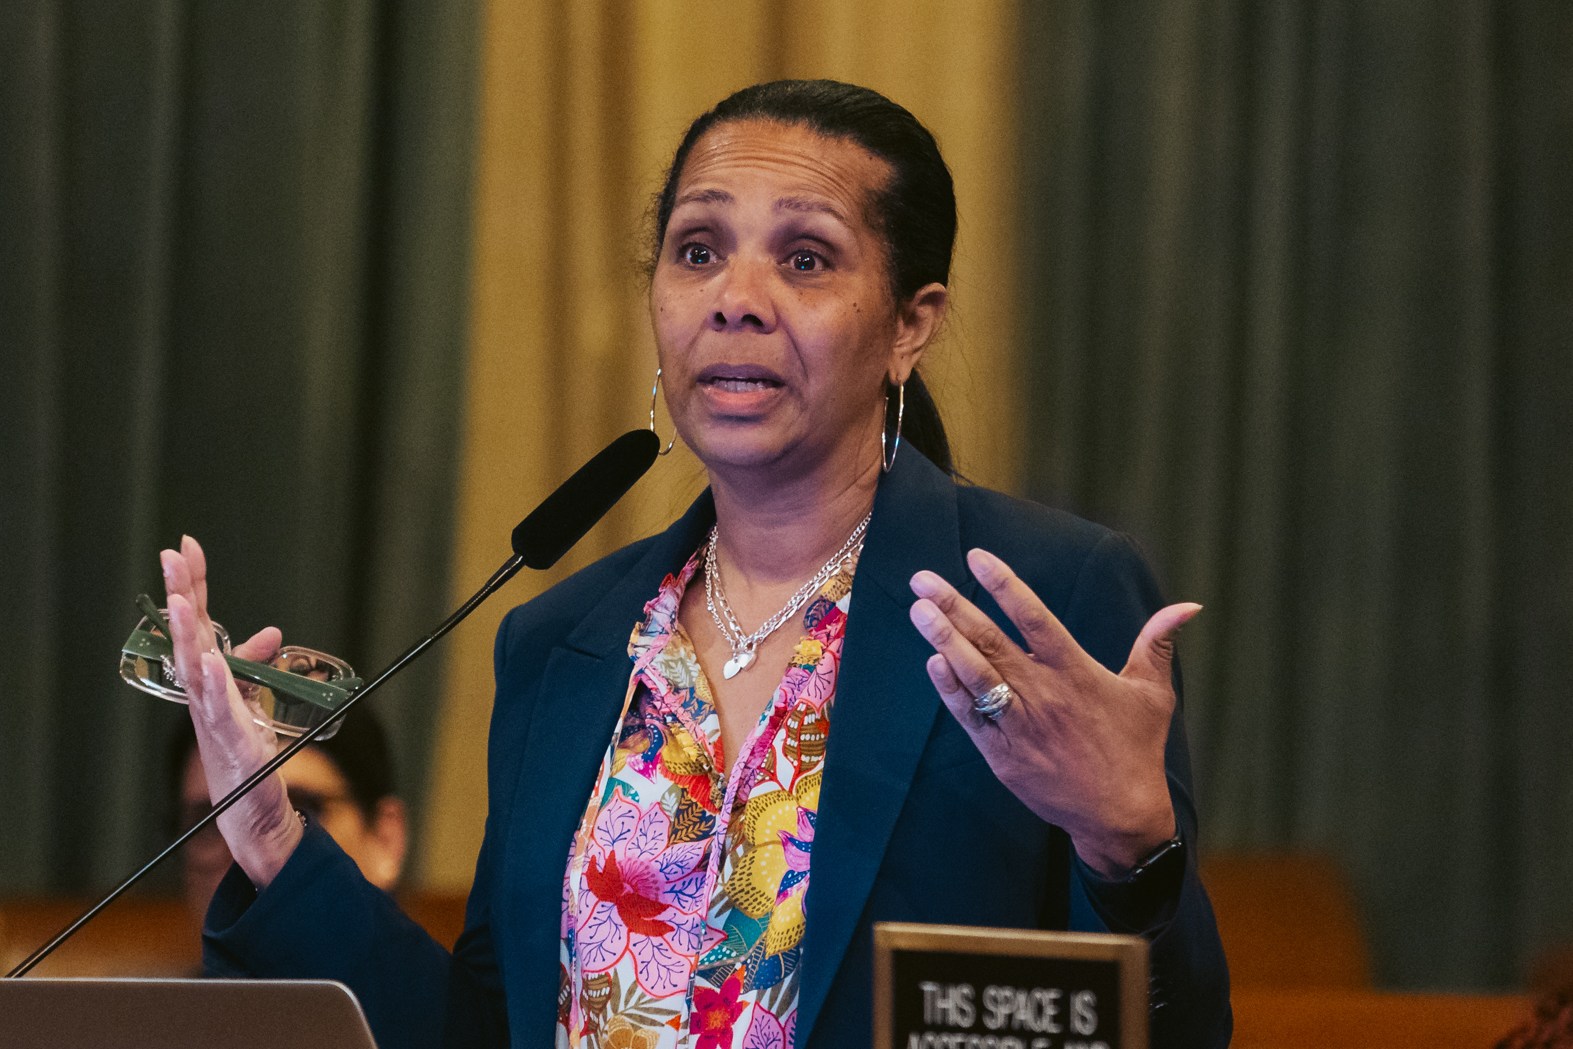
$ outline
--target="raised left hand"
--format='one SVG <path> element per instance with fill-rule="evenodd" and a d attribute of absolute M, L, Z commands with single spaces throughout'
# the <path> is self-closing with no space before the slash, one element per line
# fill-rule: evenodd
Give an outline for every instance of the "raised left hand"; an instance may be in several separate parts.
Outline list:
<path fill-rule="evenodd" d="M 1170 605 L 1156 612 L 1143 627 L 1120 674 L 1113 674 L 1085 652 L 1031 589 L 1001 559 L 976 548 L 967 555 L 970 569 L 1026 640 L 1026 650 L 1015 643 L 987 616 L 938 575 L 925 570 L 912 577 L 912 622 L 937 651 L 926 664 L 930 678 L 951 713 L 962 723 L 1000 781 L 1035 814 L 1067 831 L 1081 859 L 1102 875 L 1113 877 L 1128 871 L 1175 832 L 1176 823 L 1165 771 L 1165 747 L 1176 701 L 1171 677 L 1175 632 L 1202 608 L 1194 603 Z M 1016 694 L 1007 708 L 994 721 L 974 711 L 974 700 L 1003 682 Z"/>
<path fill-rule="evenodd" d="M 259 726 L 226 661 L 213 647 L 213 625 L 208 613 L 208 587 L 205 554 L 194 538 L 184 536 L 179 551 L 165 550 L 159 555 L 166 588 L 174 660 L 186 692 L 200 757 L 212 801 L 218 802 L 275 755 L 278 741 L 272 730 Z M 302 837 L 302 824 L 289 803 L 282 776 L 275 772 L 220 816 L 216 821 L 232 855 L 258 890 L 267 886 L 285 863 Z M 282 642 L 278 630 L 269 626 L 236 649 L 236 655 L 261 661 L 270 660 Z"/>

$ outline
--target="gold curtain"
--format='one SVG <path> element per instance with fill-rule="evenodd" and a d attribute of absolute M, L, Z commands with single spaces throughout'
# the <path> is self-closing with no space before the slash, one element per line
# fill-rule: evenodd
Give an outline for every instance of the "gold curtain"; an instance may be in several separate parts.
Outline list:
<path fill-rule="evenodd" d="M 872 86 L 909 108 L 934 131 L 954 172 L 961 211 L 951 321 L 925 364 L 965 474 L 982 483 L 1011 490 L 1020 474 L 1021 390 L 1013 283 L 1017 141 L 1014 2 L 775 0 L 505 3 L 488 4 L 483 23 L 469 363 L 453 573 L 457 597 L 466 596 L 507 555 L 509 530 L 534 503 L 612 436 L 646 422 L 655 355 L 645 307 L 643 270 L 649 203 L 680 136 L 693 118 L 736 87 L 780 77 L 830 77 Z M 458 889 L 470 882 L 485 810 L 485 742 L 492 695 L 491 636 L 504 611 L 585 563 L 669 522 L 704 486 L 698 463 L 678 447 L 555 572 L 521 579 L 453 636 L 418 881 Z"/>

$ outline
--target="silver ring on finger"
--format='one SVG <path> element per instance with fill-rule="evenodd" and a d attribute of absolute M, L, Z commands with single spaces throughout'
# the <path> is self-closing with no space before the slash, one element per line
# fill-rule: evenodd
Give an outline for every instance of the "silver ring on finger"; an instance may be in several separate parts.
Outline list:
<path fill-rule="evenodd" d="M 974 697 L 972 707 L 975 712 L 991 721 L 997 721 L 1016 699 L 1016 693 L 1008 684 L 1003 681 L 985 692 Z"/>

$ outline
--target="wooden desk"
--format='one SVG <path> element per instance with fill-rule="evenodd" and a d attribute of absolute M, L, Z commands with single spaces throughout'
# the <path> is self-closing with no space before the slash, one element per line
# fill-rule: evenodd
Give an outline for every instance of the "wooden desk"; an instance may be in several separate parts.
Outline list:
<path fill-rule="evenodd" d="M 38 965 L 30 974 L 45 977 L 189 976 L 201 967 L 200 925 L 180 899 L 164 897 L 125 897 L 110 905 L 53 955 Z M 9 970 L 74 919 L 93 901 L 72 897 L 37 897 L 0 900 L 0 974 Z M 445 946 L 451 948 L 463 924 L 464 896 L 444 893 L 412 893 L 401 898 L 401 907 Z"/>
<path fill-rule="evenodd" d="M 1234 1049 L 1490 1049 L 1502 1037 L 1532 1017 L 1532 999 L 1519 995 L 1409 994 L 1338 989 L 1317 990 L 1238 990 L 1232 996 L 1235 1020 Z"/>
<path fill-rule="evenodd" d="M 1314 988 L 1371 989 L 1372 983 L 1370 954 L 1354 893 L 1335 861 L 1324 854 L 1284 852 L 1222 852 L 1205 856 L 1200 873 L 1212 899 L 1230 970 L 1232 985 L 1238 989 Z"/>

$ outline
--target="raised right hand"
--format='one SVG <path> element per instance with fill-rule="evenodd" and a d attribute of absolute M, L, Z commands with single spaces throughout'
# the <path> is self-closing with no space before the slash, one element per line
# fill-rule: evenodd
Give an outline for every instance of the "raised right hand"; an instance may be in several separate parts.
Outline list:
<path fill-rule="evenodd" d="M 205 554 L 194 539 L 184 536 L 179 551 L 165 550 L 160 553 L 177 674 L 184 685 L 211 801 L 219 801 L 277 753 L 277 738 L 271 730 L 257 724 L 223 657 L 212 647 L 214 634 L 208 613 Z M 301 840 L 302 826 L 288 800 L 282 777 L 275 772 L 219 817 L 217 823 L 233 857 L 259 891 L 271 882 Z M 233 654 L 262 663 L 270 660 L 281 644 L 281 634 L 269 626 L 235 648 Z"/>

